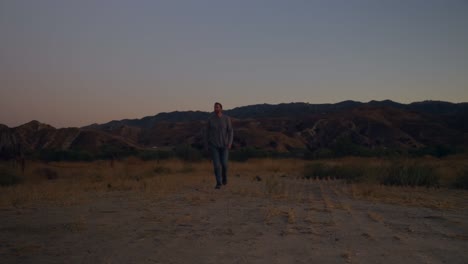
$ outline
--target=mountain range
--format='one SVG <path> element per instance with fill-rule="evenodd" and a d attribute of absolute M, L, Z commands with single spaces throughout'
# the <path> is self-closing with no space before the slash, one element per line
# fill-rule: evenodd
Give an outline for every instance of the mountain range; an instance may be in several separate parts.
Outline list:
<path fill-rule="evenodd" d="M 452 148 L 467 149 L 468 143 L 468 103 L 454 103 L 438 101 L 425 101 L 406 104 L 386 100 L 366 102 L 346 101 L 332 104 L 286 103 L 274 105 L 262 104 L 239 107 L 223 112 L 232 118 L 235 134 L 233 148 L 238 151 L 247 148 L 273 152 L 285 153 L 297 151 L 315 152 L 320 151 L 347 151 L 346 148 L 358 148 L 362 150 L 383 150 L 387 149 L 408 150 L 416 150 L 436 146 L 444 146 Z M 28 153 L 44 150 L 99 152 L 104 149 L 123 150 L 167 149 L 182 144 L 198 149 L 203 148 L 203 129 L 207 119 L 211 113 L 198 111 L 176 111 L 135 119 L 114 120 L 103 124 L 94 124 L 79 128 L 55 128 L 49 125 L 34 121 L 12 128 L 0 124 L 0 157 L 12 157 L 21 152 Z"/>

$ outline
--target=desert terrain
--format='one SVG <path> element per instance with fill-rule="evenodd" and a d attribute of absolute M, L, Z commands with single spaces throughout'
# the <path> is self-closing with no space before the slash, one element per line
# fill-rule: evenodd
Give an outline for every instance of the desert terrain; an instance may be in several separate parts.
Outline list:
<path fill-rule="evenodd" d="M 261 159 L 244 162 L 230 162 L 229 184 L 215 191 L 211 165 L 208 160 L 193 163 L 176 160 L 146 161 L 130 158 L 112 163 L 108 161 L 83 162 L 29 163 L 23 173 L 4 162 L 3 167 L 20 175 L 21 183 L 0 187 L 0 258 L 2 263 L 468 263 L 468 191 L 442 186 L 449 176 L 441 179 L 441 188 L 386 186 L 369 180 L 362 182 L 351 182 L 331 176 L 319 179 L 304 177 L 306 165 L 317 161 Z M 465 164 L 465 158 L 430 159 L 417 161 L 433 165 L 439 171 L 448 175 Z M 382 167 L 388 161 L 372 158 L 345 158 L 322 162 L 332 164 Z"/>

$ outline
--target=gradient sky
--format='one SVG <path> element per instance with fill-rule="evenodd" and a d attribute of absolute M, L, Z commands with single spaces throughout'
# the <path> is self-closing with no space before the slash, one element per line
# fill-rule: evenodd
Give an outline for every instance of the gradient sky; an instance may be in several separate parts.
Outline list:
<path fill-rule="evenodd" d="M 194 110 L 211 111 L 214 101 L 221 101 L 226 109 L 252 104 L 294 102 L 333 103 L 348 99 L 362 101 L 389 99 L 405 103 L 430 99 L 457 102 L 468 102 L 468 1 L 418 0 L 354 1 L 350 0 L 296 1 L 257 0 L 137 1 L 0 0 L 0 122 L 11 127 L 35 120 L 58 127 L 79 126 L 129 118 L 136 118 L 178 110 Z"/>

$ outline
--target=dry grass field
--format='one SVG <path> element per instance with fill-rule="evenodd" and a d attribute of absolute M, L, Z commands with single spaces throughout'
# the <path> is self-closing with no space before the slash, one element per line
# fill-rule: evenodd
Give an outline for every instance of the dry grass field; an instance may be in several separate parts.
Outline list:
<path fill-rule="evenodd" d="M 396 161 L 373 158 L 349 158 L 319 161 L 260 159 L 241 163 L 231 162 L 228 185 L 216 191 L 211 164 L 207 161 L 190 163 L 177 160 L 143 161 L 133 158 L 115 162 L 101 161 L 86 163 L 28 163 L 24 173 L 7 163 L 1 164 L 2 172 L 19 176 L 19 183 L 0 187 L 0 263 L 468 263 L 468 190 L 448 188 L 466 165 L 466 157 L 451 157 L 445 159 L 423 158 L 399 161 L 399 164 L 426 166 L 441 177 L 436 187 L 383 186 L 378 179 Z M 346 168 L 314 177 L 319 171 L 309 171 L 324 166 Z M 360 170 L 359 178 L 351 181 L 341 175 L 356 175 L 356 167 Z"/>

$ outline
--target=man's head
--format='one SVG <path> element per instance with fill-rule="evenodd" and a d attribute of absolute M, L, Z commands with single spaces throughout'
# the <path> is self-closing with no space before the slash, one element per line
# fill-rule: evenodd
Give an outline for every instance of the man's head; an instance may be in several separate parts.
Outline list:
<path fill-rule="evenodd" d="M 222 111 L 222 107 L 221 103 L 217 102 L 214 104 L 214 111 L 216 114 L 220 114 Z"/>

